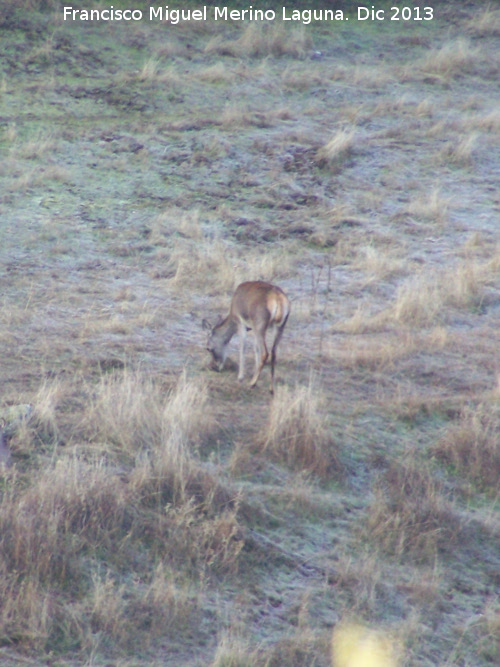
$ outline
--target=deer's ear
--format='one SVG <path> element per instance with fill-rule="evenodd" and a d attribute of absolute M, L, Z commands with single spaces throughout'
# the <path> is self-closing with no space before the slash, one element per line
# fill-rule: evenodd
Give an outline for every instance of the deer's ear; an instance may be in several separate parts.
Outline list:
<path fill-rule="evenodd" d="M 212 330 L 213 326 L 212 325 L 208 319 L 204 318 L 202 321 L 201 326 L 202 324 L 202 329 L 207 330 Z"/>

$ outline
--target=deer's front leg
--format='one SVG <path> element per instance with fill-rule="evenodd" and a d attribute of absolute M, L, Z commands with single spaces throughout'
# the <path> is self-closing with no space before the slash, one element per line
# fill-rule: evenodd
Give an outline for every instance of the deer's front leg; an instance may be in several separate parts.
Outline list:
<path fill-rule="evenodd" d="M 261 372 L 268 358 L 268 353 L 264 337 L 264 335 L 257 335 L 256 331 L 255 342 L 255 368 L 254 375 L 250 383 L 250 386 L 255 386 L 257 382 Z"/>

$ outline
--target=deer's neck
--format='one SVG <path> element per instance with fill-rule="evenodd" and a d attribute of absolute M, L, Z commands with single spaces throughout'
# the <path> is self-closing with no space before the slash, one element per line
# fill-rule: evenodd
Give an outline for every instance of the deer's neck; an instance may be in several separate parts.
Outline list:
<path fill-rule="evenodd" d="M 237 332 L 238 326 L 236 319 L 230 315 L 220 324 L 219 330 L 225 346 L 227 345 L 232 338 Z"/>

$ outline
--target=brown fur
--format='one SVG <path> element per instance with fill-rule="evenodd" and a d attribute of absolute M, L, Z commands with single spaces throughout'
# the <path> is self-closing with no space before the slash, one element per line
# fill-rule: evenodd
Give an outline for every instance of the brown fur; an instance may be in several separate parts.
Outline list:
<path fill-rule="evenodd" d="M 240 284 L 235 291 L 230 306 L 230 311 L 227 317 L 213 327 L 210 334 L 207 349 L 211 352 L 213 359 L 213 364 L 219 371 L 223 368 L 227 353 L 228 343 L 237 332 L 240 338 L 240 358 L 238 380 L 244 379 L 244 349 L 247 330 L 252 330 L 254 334 L 255 354 L 255 371 L 249 386 L 255 386 L 265 363 L 267 362 L 269 355 L 266 343 L 266 333 L 269 328 L 273 328 L 276 332 L 271 351 L 271 393 L 274 393 L 274 374 L 276 359 L 276 351 L 290 313 L 290 301 L 281 288 L 263 281 L 253 281 Z"/>

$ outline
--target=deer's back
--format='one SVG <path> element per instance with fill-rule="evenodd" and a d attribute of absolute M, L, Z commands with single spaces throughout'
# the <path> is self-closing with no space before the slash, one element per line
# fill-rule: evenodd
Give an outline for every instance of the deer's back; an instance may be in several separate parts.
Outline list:
<path fill-rule="evenodd" d="M 290 309 L 290 304 L 289 300 L 281 288 L 263 281 L 253 281 L 240 284 L 234 293 L 231 305 L 231 314 L 235 317 L 239 318 L 247 322 L 252 322 L 261 318 L 268 319 L 276 325 L 280 325 L 288 316 Z"/>

